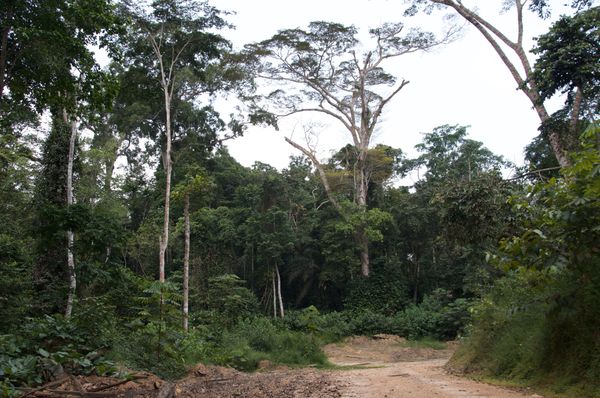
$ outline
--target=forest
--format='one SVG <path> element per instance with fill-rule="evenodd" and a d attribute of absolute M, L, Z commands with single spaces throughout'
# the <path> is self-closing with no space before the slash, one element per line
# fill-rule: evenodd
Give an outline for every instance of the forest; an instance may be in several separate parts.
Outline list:
<path fill-rule="evenodd" d="M 198 363 L 254 372 L 262 361 L 294 367 L 331 368 L 321 347 L 351 336 L 396 335 L 415 342 L 460 341 L 447 367 L 468 377 L 532 388 L 557 397 L 600 397 L 600 8 L 594 0 L 569 0 L 570 15 L 551 15 L 551 0 L 506 0 L 497 7 L 516 16 L 516 39 L 477 13 L 477 1 L 439 0 L 403 0 L 405 12 L 368 32 L 372 41 L 362 42 L 358 27 L 323 21 L 282 30 L 237 50 L 222 32 L 232 28 L 229 13 L 201 0 L 1 0 L 0 19 L 0 396 L 21 396 L 66 374 L 129 377 L 132 371 L 149 371 L 167 380 L 179 379 Z M 383 116 L 396 111 L 394 101 L 408 83 L 385 69 L 410 54 L 447 46 L 462 34 L 481 36 L 540 122 L 535 139 L 523 150 L 524 164 L 519 167 L 471 137 L 468 124 L 443 124 L 425 133 L 414 151 L 374 142 L 374 136 Z M 263 162 L 243 167 L 226 147 L 255 125 L 277 129 L 296 153 L 282 170 Z M 281 122 L 297 114 L 329 120 L 347 139 L 325 159 L 320 156 L 316 124 L 307 123 L 292 137 Z M 405 22 L 422 14 L 434 19 L 442 12 L 452 12 L 458 22 L 440 33 L 405 27 Z M 538 19 L 554 18 L 548 31 L 536 38 L 533 48 L 525 47 L 523 15 L 532 13 Z M 217 96 L 239 104 L 228 116 L 216 107 Z M 409 187 L 398 182 L 417 171 L 420 178 Z"/>

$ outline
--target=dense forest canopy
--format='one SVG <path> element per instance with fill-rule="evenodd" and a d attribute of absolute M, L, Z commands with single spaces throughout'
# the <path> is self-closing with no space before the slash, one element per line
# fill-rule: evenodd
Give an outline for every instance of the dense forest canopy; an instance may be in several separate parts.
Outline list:
<path fill-rule="evenodd" d="M 284 29 L 236 51 L 223 33 L 231 27 L 228 13 L 200 0 L 157 0 L 142 2 L 102 0 L 5 0 L 0 9 L 0 394 L 18 395 L 17 388 L 50 381 L 56 369 L 73 373 L 111 373 L 117 363 L 174 377 L 196 361 L 211 362 L 252 370 L 269 350 L 257 342 L 261 334 L 296 342 L 269 348 L 274 351 L 303 346 L 306 352 L 288 363 L 305 365 L 323 360 L 317 344 L 354 334 L 392 333 L 411 338 L 467 339 L 453 361 L 464 369 L 483 369 L 491 375 L 538 381 L 559 373 L 564 362 L 568 364 L 566 385 L 585 386 L 579 393 L 593 395 L 600 379 L 600 247 L 600 89 L 600 8 L 592 1 L 572 1 L 573 13 L 556 18 L 547 32 L 536 38 L 534 48 L 524 48 L 523 12 L 548 19 L 552 1 L 504 1 L 505 11 L 515 13 L 519 33 L 512 39 L 460 0 L 415 0 L 405 2 L 406 15 L 388 16 L 393 21 L 370 29 L 371 47 L 358 40 L 359 27 L 324 21 Z M 408 54 L 451 45 L 463 23 L 475 28 L 462 34 L 482 34 L 540 119 L 538 135 L 525 150 L 525 166 L 518 167 L 470 136 L 469 120 L 435 127 L 413 148 L 391 146 L 373 139 L 386 112 L 393 113 L 411 77 L 395 76 L 388 68 Z M 302 125 L 304 138 L 280 132 L 296 153 L 282 170 L 260 161 L 247 168 L 229 154 L 226 144 L 257 124 L 277 129 L 285 118 L 298 113 L 328 117 L 348 138 L 326 158 L 319 151 L 315 123 Z M 408 26 L 409 19 L 426 12 L 433 19 L 440 10 L 455 12 L 457 19 L 441 36 Z M 218 96 L 237 99 L 241 108 L 227 116 L 214 104 Z M 551 113 L 549 99 L 562 93 L 563 107 Z M 102 68 L 95 54 L 100 47 L 111 61 Z M 408 174 L 419 176 L 410 187 L 397 182 Z"/>

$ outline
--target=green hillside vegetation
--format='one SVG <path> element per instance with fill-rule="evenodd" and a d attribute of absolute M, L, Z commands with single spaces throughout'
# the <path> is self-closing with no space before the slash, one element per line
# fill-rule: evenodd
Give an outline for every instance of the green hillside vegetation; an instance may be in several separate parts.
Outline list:
<path fill-rule="evenodd" d="M 373 48 L 359 46 L 357 27 L 315 21 L 305 29 L 288 29 L 237 52 L 223 35 L 229 14 L 197 0 L 156 0 L 137 7 L 126 1 L 6 0 L 0 7 L 0 256 L 0 396 L 19 396 L 22 388 L 38 386 L 66 374 L 131 376 L 133 371 L 146 370 L 168 379 L 178 379 L 199 362 L 255 372 L 263 363 L 330 368 L 321 346 L 355 335 L 393 334 L 407 338 L 406 346 L 444 349 L 446 341 L 460 340 L 460 347 L 447 366 L 474 377 L 536 388 L 565 397 L 600 397 L 600 90 L 600 11 L 593 1 L 575 1 L 573 15 L 560 17 L 536 42 L 530 76 L 520 85 L 543 116 L 539 134 L 526 149 L 526 165 L 519 168 L 469 136 L 469 126 L 445 124 L 423 134 L 414 157 L 405 149 L 371 142 L 381 114 L 395 109 L 392 99 L 406 84 L 383 69 L 403 55 L 447 44 L 453 32 L 442 38 L 392 22 L 372 30 Z M 278 127 L 282 113 L 322 112 L 347 133 L 349 142 L 321 160 L 311 146 L 287 139 L 297 152 L 282 171 L 260 161 L 246 168 L 230 155 L 225 144 L 256 125 Z M 240 100 L 241 113 L 226 117 L 213 106 L 217 94 Z M 407 16 L 437 5 L 462 8 L 454 1 L 414 0 Z M 542 105 L 555 94 L 564 93 L 565 106 L 550 115 Z M 267 95 L 262 85 L 266 76 L 290 84 Z M 111 60 L 103 69 L 90 49 L 99 45 Z M 543 17 L 549 4 L 537 0 L 530 8 Z M 400 185 L 409 174 L 417 181 L 411 186 Z M 280 55 L 293 53 L 293 63 Z M 364 63 L 350 61 L 359 54 Z"/>

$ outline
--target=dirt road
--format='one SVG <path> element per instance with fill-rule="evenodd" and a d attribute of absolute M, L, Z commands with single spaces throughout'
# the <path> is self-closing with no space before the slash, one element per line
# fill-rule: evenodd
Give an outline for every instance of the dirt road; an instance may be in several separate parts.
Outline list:
<path fill-rule="evenodd" d="M 62 379 L 59 383 L 54 382 L 30 392 L 30 397 L 63 397 L 70 395 L 100 394 L 104 396 L 127 398 L 150 398 L 163 396 L 173 398 L 228 398 L 232 397 L 255 398 L 468 398 L 543 398 L 534 394 L 523 394 L 448 374 L 443 367 L 453 351 L 452 345 L 443 349 L 436 349 L 411 346 L 405 340 L 395 336 L 380 335 L 375 338 L 363 337 L 352 337 L 342 343 L 329 345 L 324 348 L 331 362 L 343 366 L 335 370 L 321 370 L 309 368 L 293 369 L 265 364 L 262 370 L 252 373 L 243 373 L 230 368 L 200 365 L 190 370 L 188 376 L 174 383 L 168 383 L 149 373 L 140 373 L 131 381 L 92 376 L 80 376 Z"/>
<path fill-rule="evenodd" d="M 344 345 L 328 345 L 325 349 L 331 361 L 339 365 L 359 365 L 367 369 L 344 370 L 333 373 L 334 381 L 340 388 L 341 397 L 351 398 L 393 398 L 476 398 L 505 398 L 542 397 L 535 394 L 524 394 L 451 375 L 446 372 L 443 367 L 452 352 L 452 347 L 440 350 L 425 348 L 405 347 L 406 343 L 394 336 L 382 336 L 375 340 L 362 337 L 351 338 Z"/>

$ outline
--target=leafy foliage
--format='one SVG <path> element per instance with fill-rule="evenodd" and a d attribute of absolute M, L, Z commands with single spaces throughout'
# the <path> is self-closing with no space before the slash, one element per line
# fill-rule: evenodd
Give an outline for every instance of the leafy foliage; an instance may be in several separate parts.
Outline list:
<path fill-rule="evenodd" d="M 480 305 L 476 312 L 472 335 L 456 361 L 466 368 L 482 367 L 489 374 L 536 382 L 543 382 L 549 377 L 556 377 L 555 385 L 573 389 L 581 396 L 596 396 L 598 369 L 596 365 L 600 356 L 598 349 L 598 308 L 590 303 L 597 302 L 600 279 L 598 249 L 598 202 L 600 174 L 598 151 L 595 145 L 597 128 L 589 128 L 582 151 L 574 156 L 574 165 L 563 170 L 562 178 L 539 183 L 533 187 L 530 194 L 521 200 L 514 199 L 515 207 L 521 216 L 523 228 L 520 234 L 502 242 L 501 252 L 492 259 L 510 272 L 511 277 L 500 280 Z"/>
<path fill-rule="evenodd" d="M 40 319 L 28 318 L 18 333 L 0 336 L 0 387 L 9 389 L 17 385 L 34 385 L 53 379 L 62 375 L 66 372 L 70 374 L 115 374 L 117 370 L 113 363 L 107 360 L 104 356 L 106 348 L 103 344 L 103 339 L 97 340 L 96 337 L 108 332 L 107 328 L 109 320 L 106 313 L 95 313 L 93 319 L 86 319 L 85 312 L 71 322 L 65 320 L 59 315 L 53 317 L 49 316 Z M 89 328 L 89 321 L 99 321 L 95 329 Z"/>
<path fill-rule="evenodd" d="M 553 117 L 554 126 L 584 133 L 583 145 L 573 145 L 573 165 L 534 185 L 501 177 L 509 163 L 467 135 L 467 126 L 443 125 L 424 135 L 416 158 L 409 160 L 401 149 L 370 142 L 384 107 L 407 84 L 382 69 L 381 62 L 444 42 L 453 34 L 440 39 L 394 22 L 369 31 L 375 47 L 361 54 L 357 28 L 330 22 L 314 22 L 305 29 L 287 29 L 236 54 L 217 30 L 230 27 L 223 12 L 200 0 L 162 0 L 142 2 L 7 0 L 1 9 L 0 108 L 0 395 L 16 395 L 15 387 L 34 386 L 63 374 L 111 374 L 119 366 L 150 370 L 166 378 L 177 378 L 198 361 L 255 370 L 261 360 L 296 366 L 328 365 L 319 346 L 356 334 L 394 333 L 415 340 L 468 338 L 454 362 L 468 370 L 483 368 L 491 375 L 537 381 L 553 377 L 585 394 L 598 386 L 600 357 L 598 335 L 600 198 L 597 112 L 597 10 L 587 1 L 573 1 L 580 13 L 562 18 L 537 40 L 535 78 L 543 100 L 559 92 L 567 94 L 567 106 Z M 309 149 L 280 170 L 260 162 L 245 168 L 229 155 L 222 142 L 245 131 L 239 116 L 228 122 L 212 107 L 214 92 L 237 89 L 241 99 L 258 87 L 248 74 L 290 83 L 251 103 L 251 122 L 277 123 L 276 113 L 316 111 L 332 115 L 350 132 L 351 141 L 322 161 Z M 181 241 L 184 207 L 190 216 L 190 329 L 183 331 L 180 289 L 185 248 Z M 165 127 L 167 122 L 159 63 L 172 66 L 167 86 L 171 101 L 173 194 L 166 197 Z M 67 285 L 65 231 L 74 231 L 77 296 L 71 320 L 62 317 Z M 167 199 L 172 199 L 165 283 L 156 282 L 159 231 L 165 227 L 162 215 Z M 74 205 L 66 206 L 66 166 L 73 119 L 80 127 L 74 166 Z M 527 156 L 541 166 L 551 152 L 543 128 Z M 90 49 L 95 45 L 107 50 L 112 63 L 101 71 Z M 398 186 L 396 178 L 418 170 L 421 178 L 411 187 Z M 448 5 L 451 1 L 416 1 L 412 10 Z M 531 10 L 545 17 L 550 2 L 532 1 Z M 286 317 L 273 319 L 269 315 L 280 305 L 285 308 Z M 369 278 L 359 277 L 359 264 L 371 266 Z M 568 117 L 579 105 L 584 111 L 577 118 Z"/>

